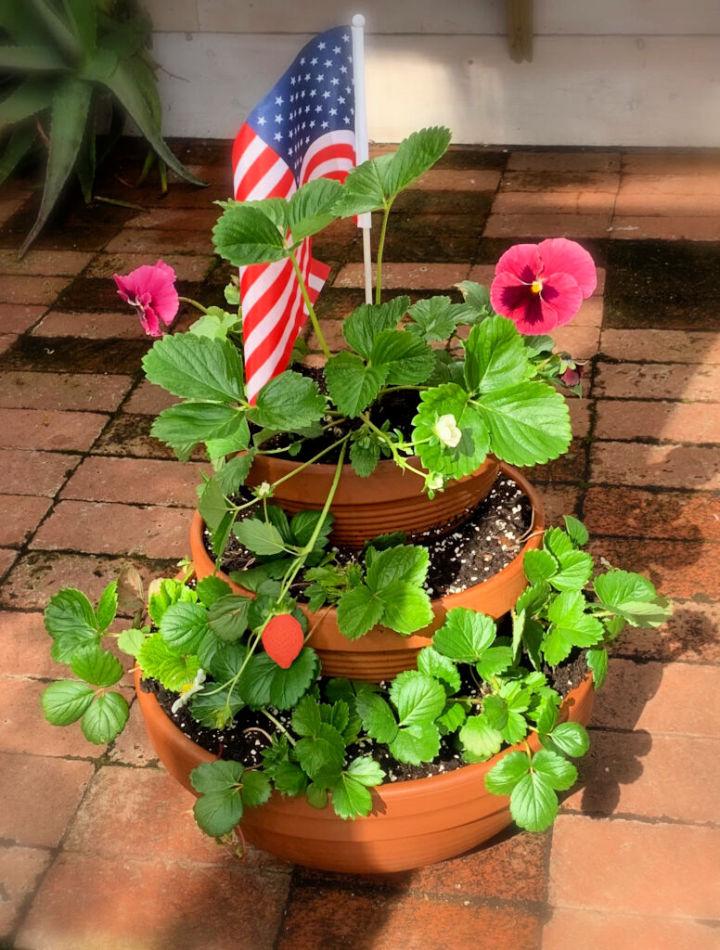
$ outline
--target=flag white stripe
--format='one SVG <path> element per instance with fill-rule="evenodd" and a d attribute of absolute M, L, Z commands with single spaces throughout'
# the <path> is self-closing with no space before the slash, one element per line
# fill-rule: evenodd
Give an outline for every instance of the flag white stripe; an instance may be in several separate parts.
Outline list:
<path fill-rule="evenodd" d="M 234 174 L 234 194 L 237 194 L 242 180 L 255 162 L 262 154 L 266 149 L 266 144 L 256 135 L 250 144 L 243 153 L 236 167 Z"/>
<path fill-rule="evenodd" d="M 257 183 L 248 194 L 245 200 L 250 201 L 266 198 L 279 182 L 282 178 L 290 169 L 287 165 L 280 157 L 268 171 Z M 296 190 L 294 182 L 284 197 L 288 197 Z"/>
<path fill-rule="evenodd" d="M 257 348 L 272 331 L 282 317 L 285 311 L 294 284 L 297 290 L 296 297 L 301 292 L 295 280 L 294 271 L 288 270 L 287 281 L 277 302 L 253 328 L 251 332 L 245 337 L 244 346 L 246 361 L 252 355 Z M 301 255 L 300 266 L 305 275 L 305 264 L 304 259 Z M 244 319 L 248 319 L 251 310 L 244 310 Z M 281 275 L 277 272 L 276 277 L 278 281 L 282 279 Z M 302 256 L 305 249 L 306 243 L 301 250 Z"/>
<path fill-rule="evenodd" d="M 253 282 L 243 295 L 242 302 L 243 314 L 247 316 L 250 315 L 254 307 L 259 300 L 279 277 L 283 270 L 292 270 L 287 260 L 269 263 L 256 279 Z M 241 272 L 241 280 L 245 269 L 244 267 Z"/>
<path fill-rule="evenodd" d="M 299 176 L 299 180 L 302 182 L 306 181 L 307 167 L 317 154 L 330 147 L 338 145 L 346 145 L 354 148 L 354 132 L 345 132 L 337 131 L 327 133 L 315 141 L 304 156 Z M 318 177 L 317 169 L 313 169 L 310 176 L 313 180 Z"/>
<path fill-rule="evenodd" d="M 272 378 L 287 343 L 290 333 L 294 331 L 297 323 L 297 311 L 303 304 L 299 284 L 291 278 L 289 286 L 295 283 L 296 289 L 295 298 L 289 310 L 291 317 L 286 320 L 282 335 L 275 345 L 272 352 L 261 366 L 252 374 L 247 384 L 247 394 L 249 399 L 253 399 L 262 386 Z M 301 260 L 301 269 L 305 272 L 309 264 L 308 260 Z M 307 243 L 303 246 L 303 250 L 307 251 Z"/>
<path fill-rule="evenodd" d="M 320 164 L 313 169 L 312 174 L 313 179 L 322 177 L 332 172 L 343 171 L 349 171 L 353 166 L 352 160 L 348 158 L 332 158 Z"/>

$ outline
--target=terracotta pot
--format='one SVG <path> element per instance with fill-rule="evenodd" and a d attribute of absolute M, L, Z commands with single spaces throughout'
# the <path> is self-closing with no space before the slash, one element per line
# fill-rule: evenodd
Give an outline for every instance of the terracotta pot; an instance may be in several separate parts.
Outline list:
<path fill-rule="evenodd" d="M 360 548 L 368 540 L 379 535 L 396 531 L 421 531 L 435 526 L 460 520 L 466 510 L 485 498 L 496 481 L 500 465 L 489 457 L 473 474 L 452 483 L 431 501 L 423 492 L 421 478 L 411 473 L 405 473 L 391 460 L 381 461 L 370 478 L 360 478 L 349 464 L 345 465 L 331 508 L 334 519 L 332 540 L 338 544 Z M 337 466 L 329 464 L 315 463 L 277 487 L 273 499 L 290 514 L 305 510 L 323 510 Z M 302 463 L 273 456 L 257 456 L 246 482 L 253 487 L 264 482 L 272 483 L 298 468 Z M 413 466 L 423 469 L 419 459 L 413 457 L 408 460 Z"/>
<path fill-rule="evenodd" d="M 488 840 L 512 823 L 506 798 L 489 794 L 484 787 L 484 775 L 510 748 L 485 763 L 467 766 L 449 773 L 426 778 L 383 785 L 373 793 L 374 807 L 370 817 L 348 822 L 337 817 L 330 807 L 315 810 L 303 799 L 285 798 L 275 792 L 265 806 L 247 810 L 241 824 L 242 835 L 252 844 L 290 862 L 325 870 L 361 874 L 398 872 L 438 862 L 460 854 Z M 154 696 L 139 689 L 140 673 L 135 671 L 136 690 L 151 744 L 167 769 L 190 792 L 189 774 L 195 766 L 216 758 L 187 738 L 165 713 Z M 588 724 L 594 697 L 590 675 L 564 701 L 561 714 L 573 721 Z M 539 746 L 534 734 L 528 741 L 534 752 Z"/>
<path fill-rule="evenodd" d="M 502 463 L 500 469 L 515 481 L 529 499 L 533 508 L 532 531 L 520 552 L 507 566 L 486 581 L 475 585 L 462 592 L 432 599 L 434 622 L 419 633 L 405 637 L 383 627 L 376 627 L 363 637 L 352 641 L 342 635 L 337 624 L 337 611 L 332 607 L 313 612 L 303 607 L 313 632 L 309 643 L 318 653 L 322 662 L 323 674 L 377 682 L 394 676 L 404 670 L 414 668 L 417 652 L 429 644 L 434 631 L 442 625 L 447 611 L 457 607 L 471 608 L 497 618 L 510 611 L 527 583 L 521 566 L 525 552 L 540 546 L 545 523 L 542 500 L 536 489 L 516 470 Z M 216 572 L 214 563 L 208 554 L 204 542 L 204 522 L 196 511 L 191 525 L 190 536 L 191 555 L 197 576 L 201 579 Z M 248 593 L 218 570 L 217 575 L 224 579 L 238 592 Z"/>

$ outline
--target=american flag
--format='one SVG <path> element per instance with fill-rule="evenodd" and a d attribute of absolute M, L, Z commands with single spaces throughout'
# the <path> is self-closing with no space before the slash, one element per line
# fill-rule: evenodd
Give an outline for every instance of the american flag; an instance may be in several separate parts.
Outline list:
<path fill-rule="evenodd" d="M 354 102 L 351 28 L 337 27 L 318 35 L 302 49 L 290 67 L 250 115 L 235 139 L 232 154 L 235 199 L 256 200 L 271 197 L 289 198 L 304 182 L 322 177 L 343 181 L 355 161 Z M 240 283 L 247 395 L 253 401 L 261 387 L 287 367 L 295 340 L 308 315 L 290 260 L 247 266 L 240 269 Z M 296 253 L 312 302 L 316 299 L 328 275 L 329 267 L 312 258 L 310 238 L 305 240 Z"/>

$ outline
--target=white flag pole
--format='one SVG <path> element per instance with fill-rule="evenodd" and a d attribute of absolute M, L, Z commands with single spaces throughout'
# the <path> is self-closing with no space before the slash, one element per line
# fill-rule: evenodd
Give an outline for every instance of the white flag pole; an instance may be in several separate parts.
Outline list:
<path fill-rule="evenodd" d="M 355 111 L 355 141 L 356 161 L 358 165 L 369 159 L 365 85 L 364 42 L 364 33 L 365 19 L 363 15 L 355 14 L 351 22 L 353 58 L 353 68 Z M 362 229 L 365 291 L 366 304 L 372 304 L 372 268 L 370 235 L 371 221 L 370 212 L 358 215 L 357 226 Z"/>

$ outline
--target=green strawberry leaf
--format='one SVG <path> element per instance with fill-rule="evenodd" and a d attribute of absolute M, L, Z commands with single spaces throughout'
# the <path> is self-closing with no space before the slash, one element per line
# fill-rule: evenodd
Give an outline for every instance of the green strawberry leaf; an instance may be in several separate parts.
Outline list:
<path fill-rule="evenodd" d="M 523 568 L 525 575 L 529 582 L 533 585 L 539 584 L 552 578 L 558 571 L 558 564 L 555 558 L 547 551 L 538 549 L 526 552 L 523 559 Z"/>
<path fill-rule="evenodd" d="M 246 448 L 249 444 L 250 434 L 244 411 L 236 407 L 216 402 L 185 402 L 170 407 L 162 411 L 153 422 L 151 429 L 151 435 L 170 446 L 181 461 L 188 461 L 198 443 L 219 439 L 231 438 L 238 449 Z"/>
<path fill-rule="evenodd" d="M 397 736 L 398 726 L 392 710 L 388 703 L 380 696 L 369 690 L 363 690 L 356 696 L 356 708 L 366 732 L 374 739 L 384 744 L 389 744 Z"/>
<path fill-rule="evenodd" d="M 492 618 L 467 608 L 454 608 L 447 612 L 445 623 L 434 635 L 433 646 L 438 652 L 458 662 L 473 663 L 481 659 L 484 653 L 495 640 L 496 626 Z"/>
<path fill-rule="evenodd" d="M 386 383 L 394 385 L 412 385 L 426 382 L 435 367 L 435 354 L 423 340 L 412 334 L 403 331 L 385 330 L 378 335 L 373 344 L 370 358 L 371 364 L 385 373 Z"/>
<path fill-rule="evenodd" d="M 556 794 L 546 775 L 538 771 L 532 771 L 522 777 L 512 790 L 510 797 L 510 809 L 512 817 L 518 826 L 529 831 L 540 832 L 545 830 L 552 825 L 558 810 L 558 802 Z"/>
<path fill-rule="evenodd" d="M 120 650 L 127 654 L 136 658 L 141 647 L 147 635 L 146 630 L 138 629 L 127 629 L 120 633 L 118 637 L 117 644 Z"/>
<path fill-rule="evenodd" d="M 220 599 L 232 593 L 231 585 L 214 575 L 210 575 L 197 582 L 195 589 L 200 603 L 209 608 Z"/>
<path fill-rule="evenodd" d="M 243 402 L 244 395 L 242 362 L 235 346 L 231 342 L 215 340 L 190 334 L 172 334 L 158 339 L 143 359 L 143 366 L 147 380 L 161 386 L 174 395 L 190 400 L 199 400 L 224 403 Z"/>
<path fill-rule="evenodd" d="M 568 450 L 572 436 L 570 424 L 569 411 L 564 398 L 552 385 L 538 381 L 528 381 L 509 387 L 485 393 L 478 402 L 477 410 L 489 433 L 489 450 L 497 457 L 513 465 L 528 466 L 544 463 L 561 455 Z"/>
<path fill-rule="evenodd" d="M 556 725 L 544 738 L 549 740 L 552 748 L 574 758 L 582 757 L 588 752 L 590 744 L 588 733 L 584 726 L 576 722 L 564 722 Z M 540 730 L 540 722 L 537 726 Z"/>
<path fill-rule="evenodd" d="M 253 602 L 250 598 L 232 594 L 226 594 L 214 602 L 207 613 L 207 625 L 214 635 L 226 642 L 232 642 L 241 638 L 248 628 L 250 608 Z"/>
<path fill-rule="evenodd" d="M 473 327 L 465 344 L 465 379 L 470 391 L 484 393 L 497 391 L 523 382 L 533 374 L 533 369 L 528 360 L 522 337 L 511 320 L 498 315 L 487 318 Z"/>
<path fill-rule="evenodd" d="M 427 342 L 440 341 L 446 341 L 455 331 L 457 324 L 454 308 L 450 297 L 442 295 L 419 300 L 407 310 L 413 321 L 407 328 L 408 332 L 415 334 Z"/>
<path fill-rule="evenodd" d="M 356 417 L 375 400 L 385 382 L 387 371 L 387 367 L 368 365 L 361 356 L 343 350 L 329 359 L 325 366 L 324 372 L 329 394 L 339 410 L 349 417 Z"/>
<path fill-rule="evenodd" d="M 438 754 L 440 743 L 440 734 L 437 726 L 431 722 L 422 721 L 406 727 L 399 729 L 396 736 L 389 744 L 390 753 L 400 762 L 417 765 L 432 761 Z"/>
<path fill-rule="evenodd" d="M 304 647 L 299 655 L 288 669 L 282 669 L 265 653 L 253 656 L 240 679 L 240 694 L 246 704 L 256 708 L 271 705 L 281 709 L 289 709 L 295 706 L 317 676 L 318 666 L 317 656 L 312 648 Z"/>
<path fill-rule="evenodd" d="M 326 723 L 322 723 L 315 734 L 302 737 L 295 745 L 294 752 L 300 765 L 304 771 L 314 783 L 326 788 L 333 787 L 338 780 L 343 767 L 345 755 L 345 743 L 341 734 L 333 727 Z"/>
<path fill-rule="evenodd" d="M 595 578 L 594 587 L 598 597 L 603 606 L 625 620 L 633 626 L 658 627 L 670 617 L 670 610 L 665 600 L 659 597 L 653 583 L 641 575 L 620 570 L 611 570 Z"/>
<path fill-rule="evenodd" d="M 439 680 L 445 683 L 451 692 L 455 692 L 460 689 L 461 681 L 460 674 L 454 662 L 449 658 L 440 653 L 433 647 L 426 647 L 419 652 L 417 658 L 417 667 L 420 672 Z"/>
<path fill-rule="evenodd" d="M 74 680 L 64 680 L 54 682 L 45 689 L 42 695 L 42 706 L 45 717 L 51 724 L 58 726 L 68 725 L 80 719 L 91 703 L 94 695 L 94 690 L 86 683 Z"/>
<path fill-rule="evenodd" d="M 244 812 L 241 785 L 245 772 L 240 762 L 219 760 L 197 766 L 190 774 L 190 781 L 196 791 L 200 793 L 194 805 L 194 816 L 200 828 L 210 836 L 217 837 L 230 833 L 240 820 Z"/>
<path fill-rule="evenodd" d="M 262 387 L 258 394 L 256 403 L 250 413 L 251 421 L 260 428 L 281 431 L 297 431 L 310 427 L 321 419 L 325 410 L 326 402 L 314 380 L 290 369 L 273 378 Z"/>
<path fill-rule="evenodd" d="M 102 745 L 111 742 L 123 729 L 129 717 L 129 706 L 124 696 L 116 692 L 111 692 L 96 696 L 83 714 L 81 721 L 81 728 L 87 740 L 95 744 Z"/>
<path fill-rule="evenodd" d="M 400 727 L 407 726 L 422 722 L 432 722 L 440 715 L 446 705 L 446 694 L 442 685 L 432 678 L 418 671 L 411 670 L 398 674 L 390 687 L 390 698 L 397 710 Z"/>
<path fill-rule="evenodd" d="M 297 243 L 321 231 L 337 217 L 332 210 L 342 192 L 342 187 L 339 182 L 328 178 L 319 178 L 306 183 L 295 192 L 288 202 L 287 217 L 287 224 L 292 234 L 293 241 Z"/>
<path fill-rule="evenodd" d="M 208 728 L 219 730 L 226 728 L 244 705 L 237 692 L 226 687 L 219 690 L 214 683 L 211 688 L 200 692 L 193 696 L 190 705 L 190 711 L 193 718 Z"/>
<path fill-rule="evenodd" d="M 564 515 L 565 530 L 573 542 L 578 547 L 582 547 L 588 543 L 589 539 L 589 534 L 584 524 L 576 518 L 570 515 Z"/>
<path fill-rule="evenodd" d="M 284 244 L 283 230 L 278 226 L 277 215 L 277 208 L 263 203 L 233 203 L 228 204 L 213 229 L 213 243 L 217 254 L 236 266 L 271 262 L 280 260 L 287 256 Z"/>
<path fill-rule="evenodd" d="M 180 654 L 196 654 L 199 646 L 208 629 L 208 611 L 202 604 L 194 603 L 177 602 L 169 606 L 163 614 L 159 627 L 159 631 L 164 640 L 173 651 Z"/>
<path fill-rule="evenodd" d="M 556 790 L 566 790 L 573 786 L 577 780 L 577 770 L 575 766 L 562 756 L 553 751 L 546 749 L 542 749 L 533 755 L 532 764 L 532 770 L 543 776 L 551 787 Z"/>
<path fill-rule="evenodd" d="M 378 305 L 368 304 L 362 305 L 354 310 L 345 320 L 343 324 L 343 334 L 349 346 L 363 357 L 369 359 L 376 339 L 383 331 L 395 329 L 410 305 L 410 298 L 406 296 L 400 296 Z"/>
<path fill-rule="evenodd" d="M 71 668 L 76 676 L 88 683 L 102 687 L 108 687 L 114 685 L 122 678 L 124 671 L 122 665 L 117 658 L 110 653 L 102 649 L 96 644 L 92 644 L 81 649 L 75 653 L 71 662 Z"/>
<path fill-rule="evenodd" d="M 485 761 L 501 750 L 503 740 L 499 730 L 492 726 L 486 715 L 469 716 L 460 730 L 459 738 L 463 748 L 463 755 L 466 762 L 480 762 Z"/>
<path fill-rule="evenodd" d="M 159 633 L 145 638 L 138 652 L 137 659 L 145 677 L 157 680 L 167 689 L 178 693 L 193 683 L 200 667 L 197 656 L 180 657 L 176 654 Z"/>
<path fill-rule="evenodd" d="M 509 795 L 521 780 L 528 774 L 530 767 L 530 759 L 525 752 L 515 751 L 508 753 L 501 758 L 486 775 L 484 782 L 486 789 L 495 795 Z"/>
<path fill-rule="evenodd" d="M 255 518 L 247 518 L 235 524 L 234 532 L 239 541 L 254 554 L 270 556 L 285 552 L 285 543 L 282 536 L 274 524 Z"/>
<path fill-rule="evenodd" d="M 47 631 L 53 639 L 52 656 L 57 662 L 69 663 L 76 651 L 99 641 L 101 635 L 94 609 L 88 599 L 81 591 L 70 588 L 66 588 L 53 595 L 44 613 L 44 623 Z"/>
<path fill-rule="evenodd" d="M 104 632 L 109 627 L 116 617 L 118 605 L 117 580 L 112 580 L 104 589 L 98 602 L 95 613 L 97 626 L 99 630 Z"/>
<path fill-rule="evenodd" d="M 588 650 L 586 655 L 587 665 L 593 675 L 593 683 L 595 689 L 600 689 L 603 685 L 607 675 L 609 661 L 607 649 L 600 647 Z"/>
<path fill-rule="evenodd" d="M 429 595 L 423 590 L 406 581 L 395 581 L 380 591 L 376 596 L 382 600 L 383 605 L 382 624 L 403 635 L 408 635 L 429 625 L 433 619 L 433 613 Z"/>
<path fill-rule="evenodd" d="M 366 585 L 362 584 L 357 587 L 344 592 L 341 596 L 337 606 L 337 619 L 340 630 L 344 636 L 350 639 L 356 639 L 365 634 L 381 621 L 385 608 L 384 604 Z"/>

